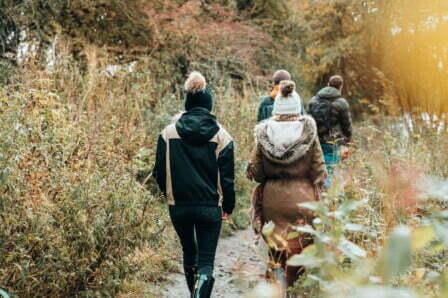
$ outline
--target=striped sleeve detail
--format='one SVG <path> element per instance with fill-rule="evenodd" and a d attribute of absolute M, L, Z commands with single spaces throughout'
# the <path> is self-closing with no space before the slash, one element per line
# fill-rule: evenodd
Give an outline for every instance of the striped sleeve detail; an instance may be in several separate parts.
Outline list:
<path fill-rule="evenodd" d="M 214 142 L 216 142 L 218 145 L 216 149 L 216 157 L 218 158 L 222 150 L 228 146 L 233 140 L 229 133 L 221 126 L 220 125 L 220 129 L 217 134 L 213 137 L 211 141 Z"/>
<path fill-rule="evenodd" d="M 172 125 L 167 126 L 163 132 L 162 135 L 166 143 L 166 165 L 165 163 L 166 171 L 166 195 L 168 202 L 169 205 L 175 205 L 175 203 L 173 191 L 172 180 L 170 162 L 170 147 L 169 140 L 172 139 L 180 138 L 175 127 L 175 124 L 170 124 Z"/>
<path fill-rule="evenodd" d="M 235 177 L 234 154 L 234 143 L 232 138 L 228 132 L 222 127 L 220 127 L 220 130 L 212 141 L 215 141 L 218 145 L 216 151 L 217 160 L 218 164 L 218 190 L 220 194 L 220 205 L 222 205 L 223 211 L 226 213 L 231 214 L 235 206 L 235 194 L 234 183 Z"/>

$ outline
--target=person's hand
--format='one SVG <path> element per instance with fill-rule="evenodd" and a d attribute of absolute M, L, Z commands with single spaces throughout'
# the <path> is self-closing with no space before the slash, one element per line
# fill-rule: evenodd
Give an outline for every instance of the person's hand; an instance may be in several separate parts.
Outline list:
<path fill-rule="evenodd" d="M 246 178 L 250 180 L 253 180 L 253 172 L 250 162 L 247 166 L 246 171 Z"/>
<path fill-rule="evenodd" d="M 320 201 L 322 198 L 322 186 L 318 184 L 315 184 L 314 186 L 315 196 L 317 201 Z"/>
<path fill-rule="evenodd" d="M 341 149 L 341 157 L 342 161 L 346 160 L 349 156 L 350 151 L 349 151 L 348 147 L 345 147 Z"/>
<path fill-rule="evenodd" d="M 249 168 L 246 172 L 246 178 L 250 180 L 253 180 L 253 171 L 250 169 Z"/>
<path fill-rule="evenodd" d="M 222 214 L 222 219 L 224 220 L 228 220 L 230 217 L 230 215 L 224 212 Z"/>
<path fill-rule="evenodd" d="M 253 236 L 253 243 L 256 247 L 259 243 L 261 238 L 260 234 L 256 234 L 254 235 Z"/>

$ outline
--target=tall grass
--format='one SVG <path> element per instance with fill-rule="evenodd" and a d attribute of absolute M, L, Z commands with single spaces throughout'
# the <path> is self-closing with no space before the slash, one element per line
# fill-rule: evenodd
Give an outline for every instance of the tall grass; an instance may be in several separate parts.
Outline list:
<path fill-rule="evenodd" d="M 184 109 L 181 91 L 160 92 L 170 85 L 158 82 L 149 71 L 141 70 L 135 73 L 119 72 L 111 77 L 92 67 L 87 75 L 81 73 L 73 62 L 61 63 L 51 74 L 34 67 L 20 70 L 0 91 L 1 118 L 0 193 L 0 287 L 12 294 L 22 297 L 112 296 L 119 294 L 124 297 L 131 293 L 138 296 L 148 296 L 155 288 L 150 285 L 164 280 L 168 272 L 177 269 L 174 262 L 179 256 L 178 245 L 168 220 L 165 203 L 148 177 L 154 158 L 156 140 L 163 127 L 171 121 L 172 116 Z M 251 186 L 244 178 L 244 171 L 251 141 L 251 131 L 256 117 L 254 113 L 257 99 L 252 93 L 243 95 L 224 83 L 216 88 L 216 114 L 238 143 L 237 156 L 237 209 L 229 224 L 225 226 L 224 235 L 248 225 L 248 195 Z"/>
<path fill-rule="evenodd" d="M 143 125 L 137 124 L 141 118 L 140 101 L 123 100 L 127 84 L 126 78 L 117 78 L 107 84 L 105 79 L 85 79 L 74 69 L 48 74 L 37 69 L 26 69 L 1 91 L 1 182 L 0 283 L 9 293 L 24 297 L 53 297 L 113 295 L 119 291 L 124 280 L 135 273 L 147 262 L 161 257 L 152 255 L 141 262 L 133 262 L 127 258 L 138 249 L 157 250 L 163 247 L 168 248 L 172 246 L 172 235 L 165 233 L 167 223 L 165 211 L 158 198 L 147 191 L 135 178 L 133 152 L 143 146 L 146 136 Z M 153 262 L 154 269 L 147 274 L 146 281 L 157 281 L 163 276 L 159 271 L 170 269 L 173 256 L 166 255 L 163 261 Z"/>
<path fill-rule="evenodd" d="M 308 297 L 338 297 L 346 295 L 350 297 L 396 297 L 400 295 L 412 295 L 408 297 L 445 297 L 448 280 L 446 280 L 447 269 L 445 260 L 448 251 L 446 227 L 446 202 L 448 198 L 448 166 L 446 162 L 448 139 L 448 135 L 426 126 L 416 127 L 414 132 L 407 132 L 397 118 L 389 118 L 384 116 L 381 123 L 367 121 L 356 125 L 355 146 L 352 150 L 351 156 L 339 169 L 336 175 L 334 184 L 324 196 L 323 200 L 310 208 L 316 211 L 318 219 L 314 221 L 313 227 L 297 227 L 298 231 L 312 233 L 316 245 L 307 249 L 304 254 L 291 262 L 308 267 L 306 273 L 296 285 L 297 292 Z"/>
<path fill-rule="evenodd" d="M 155 143 L 160 132 L 183 107 L 182 93 L 169 82 L 158 78 L 143 61 L 134 72 L 120 71 L 112 75 L 101 72 L 105 61 L 92 62 L 87 74 L 81 73 L 72 61 L 62 61 L 51 74 L 31 65 L 8 79 L 9 84 L 0 88 L 0 226 L 0 288 L 20 297 L 114 296 L 127 297 L 149 297 L 158 295 L 155 285 L 163 282 L 169 272 L 177 270 L 176 261 L 181 253 L 167 215 L 165 202 L 148 176 L 154 160 Z M 402 120 L 383 116 L 379 121 L 367 121 L 356 125 L 355 145 L 350 159 L 343 166 L 334 189 L 327 194 L 326 207 L 332 214 L 321 231 L 340 240 L 342 236 L 366 251 L 366 256 L 375 260 L 381 255 L 389 234 L 399 224 L 406 224 L 415 232 L 443 210 L 444 206 L 429 193 L 429 199 L 421 201 L 422 190 L 415 185 L 426 178 L 448 179 L 448 165 L 446 161 L 448 143 L 447 134 L 424 125 L 415 125 L 412 131 L 405 130 Z M 254 185 L 245 178 L 245 167 L 253 146 L 252 135 L 259 95 L 268 90 L 268 86 L 234 85 L 230 79 L 211 82 L 215 91 L 215 114 L 237 142 L 237 209 L 229 223 L 225 225 L 223 235 L 229 235 L 233 230 L 246 227 L 249 222 L 249 196 Z M 422 279 L 414 284 L 412 278 L 422 267 L 429 276 L 444 274 L 446 248 L 431 251 L 420 251 L 414 255 L 414 263 L 407 272 L 394 281 L 396 285 L 413 287 L 420 291 L 431 289 L 431 294 L 440 293 L 438 283 Z M 348 278 L 339 274 L 351 266 L 341 254 L 327 249 L 337 258 L 338 271 L 330 266 L 323 271 L 310 271 L 324 281 Z M 339 219 L 333 213 L 346 203 L 364 201 L 368 203 Z M 304 279 L 298 286 L 303 291 L 313 293 L 322 290 Z M 347 230 L 347 223 L 364 226 L 362 231 Z M 364 277 L 356 279 L 356 284 L 369 285 Z"/>

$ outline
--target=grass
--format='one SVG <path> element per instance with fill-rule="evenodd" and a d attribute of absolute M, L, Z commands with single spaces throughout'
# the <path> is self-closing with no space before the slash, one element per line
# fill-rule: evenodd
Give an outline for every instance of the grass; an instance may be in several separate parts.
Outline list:
<path fill-rule="evenodd" d="M 344 294 L 353 297 L 377 297 L 381 291 L 393 296 L 410 292 L 417 297 L 445 297 L 447 281 L 445 277 L 447 270 L 445 262 L 448 250 L 445 233 L 440 231 L 446 228 L 446 208 L 447 192 L 438 192 L 438 198 L 434 194 L 435 188 L 447 184 L 448 168 L 446 161 L 448 134 L 438 133 L 424 125 L 416 125 L 413 132 L 404 133 L 401 126 L 397 124 L 400 119 L 383 116 L 380 123 L 376 121 L 365 121 L 356 125 L 355 144 L 350 157 L 339 170 L 335 184 L 326 194 L 323 201 L 315 206 L 316 212 L 319 219 L 314 226 L 315 233 L 315 245 L 300 258 L 308 260 L 307 272 L 296 286 L 296 291 L 308 297 L 339 297 Z M 423 182 L 432 180 L 444 182 L 437 184 Z M 348 240 L 354 245 L 340 246 Z"/>
<path fill-rule="evenodd" d="M 8 79 L 9 83 L 0 88 L 0 170 L 0 287 L 19 297 L 115 296 L 124 297 L 150 297 L 157 294 L 154 285 L 163 283 L 168 272 L 177 270 L 179 247 L 167 216 L 166 204 L 151 181 L 145 184 L 138 182 L 146 179 L 153 163 L 157 137 L 161 130 L 182 107 L 181 93 L 175 89 L 169 94 L 166 82 L 161 82 L 145 67 L 134 73 L 120 72 L 110 77 L 97 70 L 90 70 L 89 75 L 81 74 L 72 63 L 67 62 L 50 74 L 36 68 L 24 69 Z M 348 239 L 366 251 L 368 266 L 360 260 L 348 262 L 342 252 L 326 250 L 336 260 L 335 264 L 320 270 L 311 270 L 298 286 L 301 291 L 331 296 L 323 287 L 337 281 L 361 288 L 370 285 L 372 277 L 382 276 L 381 259 L 391 231 L 399 224 L 408 226 L 414 234 L 427 225 L 437 227 L 436 219 L 447 207 L 432 197 L 434 192 L 414 187 L 426 177 L 448 179 L 448 165 L 446 161 L 448 142 L 447 135 L 420 124 L 405 136 L 397 118 L 382 116 L 356 124 L 355 144 L 350 158 L 341 169 L 341 181 L 327 194 L 326 207 L 332 212 L 345 203 L 367 200 L 367 204 L 339 219 L 321 214 L 330 223 L 321 229 L 334 240 Z M 215 86 L 216 97 L 215 114 L 237 142 L 237 209 L 223 230 L 224 237 L 249 225 L 250 194 L 254 185 L 245 178 L 245 168 L 253 146 L 252 134 L 259 95 L 268 88 L 232 86 L 231 80 L 224 80 Z M 446 286 L 440 279 L 445 273 L 446 248 L 437 235 L 420 250 L 413 253 L 413 263 L 391 282 L 382 279 L 379 285 L 412 288 L 418 293 L 427 293 L 437 298 Z M 346 231 L 346 223 L 363 225 L 362 231 Z M 428 192 L 429 199 L 422 202 L 419 196 Z M 320 283 L 310 282 L 313 275 L 319 277 Z M 352 273 L 363 269 L 367 274 Z"/>
<path fill-rule="evenodd" d="M 96 71 L 85 77 L 71 63 L 52 73 L 48 73 L 37 68 L 25 69 L 9 79 L 10 83 L 0 89 L 1 118 L 0 123 L 2 141 L 0 160 L 0 225 L 4 227 L 0 233 L 0 286 L 13 295 L 29 297 L 106 296 L 148 295 L 152 284 L 162 282 L 166 277 L 166 273 L 177 270 L 176 262 L 180 253 L 177 241 L 169 222 L 165 200 L 157 192 L 153 184 L 144 185 L 137 181 L 152 167 L 157 137 L 163 127 L 171 121 L 171 117 L 183 108 L 180 93 L 158 94 L 157 83 L 150 73 L 120 73 L 110 78 Z M 244 178 L 244 169 L 251 140 L 252 112 L 258 99 L 250 96 L 242 97 L 235 92 L 223 93 L 227 88 L 217 88 L 217 116 L 239 144 L 237 155 L 237 185 L 238 203 L 234 216 L 224 228 L 223 235 L 230 235 L 233 230 L 245 228 L 249 222 L 248 216 L 250 185 Z M 244 119 L 248 120 L 244 126 L 235 126 Z M 244 102 L 244 109 L 238 105 Z"/>

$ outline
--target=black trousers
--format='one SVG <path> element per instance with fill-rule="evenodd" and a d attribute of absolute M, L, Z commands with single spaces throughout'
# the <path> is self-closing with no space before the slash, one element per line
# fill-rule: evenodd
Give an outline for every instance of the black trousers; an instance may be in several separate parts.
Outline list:
<path fill-rule="evenodd" d="M 196 206 L 169 206 L 169 212 L 174 227 L 180 239 L 183 252 L 183 258 L 184 270 L 193 267 L 197 267 L 199 274 L 213 275 L 215 255 L 222 223 L 222 211 L 221 207 Z"/>

